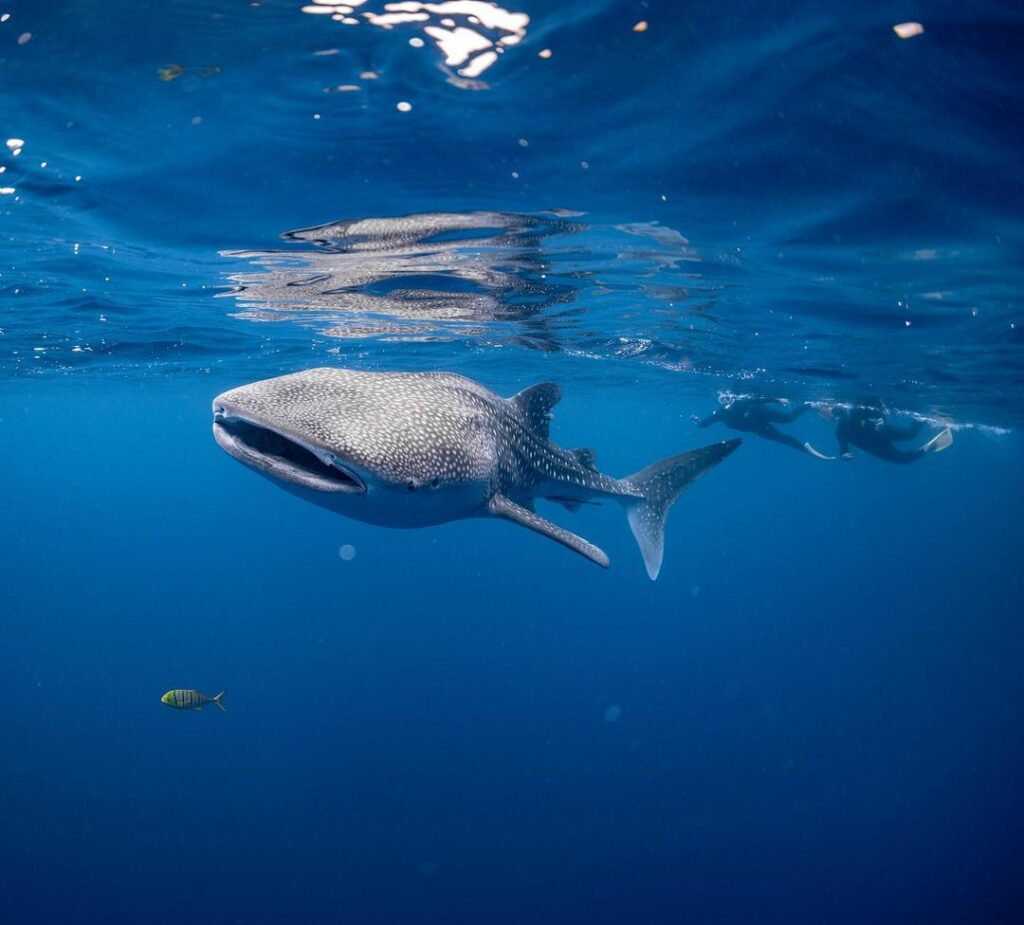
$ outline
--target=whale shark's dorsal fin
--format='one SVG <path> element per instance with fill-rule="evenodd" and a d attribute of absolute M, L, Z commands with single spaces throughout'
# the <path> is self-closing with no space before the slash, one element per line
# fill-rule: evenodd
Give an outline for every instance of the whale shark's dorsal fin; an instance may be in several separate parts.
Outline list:
<path fill-rule="evenodd" d="M 610 560 L 604 551 L 575 534 L 562 528 L 500 494 L 495 494 L 489 502 L 488 509 L 492 515 L 507 519 L 536 531 L 562 544 L 599 565 L 606 568 L 610 565 Z"/>
<path fill-rule="evenodd" d="M 529 422 L 533 430 L 546 439 L 549 437 L 551 414 L 552 408 L 560 401 L 562 394 L 560 387 L 554 382 L 542 382 L 525 389 L 508 399 Z"/>

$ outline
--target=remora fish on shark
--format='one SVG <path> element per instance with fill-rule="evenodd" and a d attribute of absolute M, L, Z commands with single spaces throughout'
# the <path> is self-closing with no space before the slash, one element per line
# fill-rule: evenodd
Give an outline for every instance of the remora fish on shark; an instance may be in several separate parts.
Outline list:
<path fill-rule="evenodd" d="M 507 519 L 541 533 L 606 568 L 610 560 L 600 548 L 535 513 L 534 499 L 548 499 L 575 511 L 582 503 L 613 499 L 622 504 L 652 580 L 658 576 L 663 557 L 664 525 L 669 507 L 688 486 L 736 449 L 739 439 L 722 442 L 659 461 L 629 477 L 616 479 L 597 471 L 593 449 L 567 450 L 549 441 L 550 412 L 562 396 L 558 385 L 546 381 L 505 399 L 463 376 L 444 372 L 404 373 L 318 368 L 256 382 L 224 392 L 213 401 L 214 439 L 228 454 L 282 485 L 286 490 L 343 515 L 374 524 L 396 527 L 427 526 L 469 517 L 488 516 Z"/>

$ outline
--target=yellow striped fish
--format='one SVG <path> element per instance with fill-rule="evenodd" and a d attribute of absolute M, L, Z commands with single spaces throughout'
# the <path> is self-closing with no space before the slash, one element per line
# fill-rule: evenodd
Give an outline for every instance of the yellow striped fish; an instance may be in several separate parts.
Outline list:
<path fill-rule="evenodd" d="M 226 693 L 226 688 L 213 697 L 206 696 L 196 690 L 175 689 L 167 692 L 161 697 L 161 702 L 176 709 L 185 710 L 202 710 L 206 704 L 214 703 L 222 710 L 227 711 L 222 702 L 222 698 Z"/>

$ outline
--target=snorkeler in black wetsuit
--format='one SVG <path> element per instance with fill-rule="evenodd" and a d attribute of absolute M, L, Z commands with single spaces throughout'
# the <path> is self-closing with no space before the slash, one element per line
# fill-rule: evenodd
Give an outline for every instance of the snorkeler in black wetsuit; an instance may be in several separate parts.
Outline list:
<path fill-rule="evenodd" d="M 774 425 L 792 423 L 811 407 L 803 403 L 790 409 L 788 400 L 769 397 L 742 397 L 720 396 L 721 407 L 702 420 L 695 415 L 691 419 L 698 427 L 705 428 L 719 421 L 734 430 L 752 433 L 763 438 L 777 442 L 819 459 L 831 459 L 815 450 L 809 443 L 802 443 L 795 438 L 778 430 Z"/>
<path fill-rule="evenodd" d="M 879 407 L 834 405 L 824 411 L 824 416 L 836 422 L 836 436 L 842 458 L 851 459 L 850 445 L 856 446 L 868 453 L 886 461 L 903 464 L 914 462 L 929 453 L 939 452 L 949 447 L 953 441 L 951 430 L 947 427 L 919 448 L 907 450 L 894 446 L 895 442 L 913 439 L 925 425 L 922 420 L 914 420 L 903 426 L 888 423 L 886 412 Z"/>

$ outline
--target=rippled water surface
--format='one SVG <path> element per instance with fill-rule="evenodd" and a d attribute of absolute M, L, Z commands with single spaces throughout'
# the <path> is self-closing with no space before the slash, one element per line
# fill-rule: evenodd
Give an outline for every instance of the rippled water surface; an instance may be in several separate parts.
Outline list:
<path fill-rule="evenodd" d="M 237 362 L 243 369 L 310 353 L 353 358 L 384 339 L 390 358 L 415 354 L 442 366 L 499 344 L 523 368 L 536 360 L 527 351 L 567 351 L 618 365 L 653 364 L 701 391 L 737 382 L 814 397 L 880 394 L 897 406 L 985 424 L 1017 424 L 1021 406 L 1019 94 L 1018 17 L 1006 7 L 935 7 L 921 36 L 900 40 L 884 5 L 836 14 L 810 5 L 778 9 L 762 4 L 680 10 L 671 4 L 566 3 L 518 11 L 485 4 L 190 3 L 165 3 L 16 5 L 4 28 L 7 132 L 4 183 L 2 360 L 7 375 L 44 375 L 83 369 L 138 375 Z"/>

